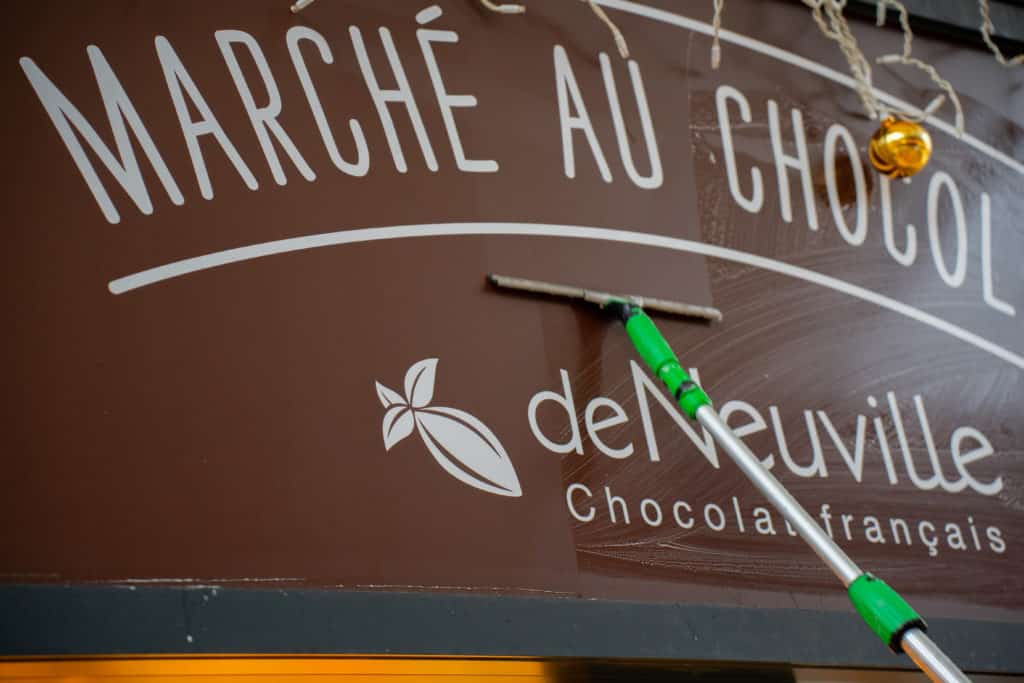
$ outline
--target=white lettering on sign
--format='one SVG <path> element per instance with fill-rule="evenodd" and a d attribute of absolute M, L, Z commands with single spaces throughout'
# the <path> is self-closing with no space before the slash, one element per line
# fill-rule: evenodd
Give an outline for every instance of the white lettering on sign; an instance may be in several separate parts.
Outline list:
<path fill-rule="evenodd" d="M 592 124 L 575 77 L 564 48 L 560 45 L 556 45 L 553 52 L 555 77 L 562 142 L 564 171 L 567 178 L 576 178 L 576 169 L 573 136 L 573 131 L 578 130 L 583 132 L 599 169 L 602 179 L 606 182 L 612 182 L 612 175 Z M 570 110 L 575 110 L 575 115 Z"/>
<path fill-rule="evenodd" d="M 660 156 L 651 115 L 638 64 L 635 60 L 628 60 L 628 68 L 638 109 L 651 172 L 649 176 L 642 176 L 638 173 L 630 148 L 629 138 L 626 127 L 611 65 L 611 61 L 606 53 L 600 52 L 599 59 L 621 159 L 628 176 L 634 184 L 644 189 L 656 189 L 663 184 L 663 174 Z"/>
<path fill-rule="evenodd" d="M 471 160 L 466 158 L 452 111 L 455 107 L 477 107 L 477 99 L 472 95 L 453 95 L 448 93 L 443 81 L 431 43 L 458 43 L 458 36 L 457 32 L 428 29 L 419 29 L 416 33 L 431 80 L 458 169 L 465 172 L 492 173 L 499 170 L 498 162 L 491 160 Z M 441 16 L 441 10 L 435 5 L 417 14 L 417 21 L 422 24 L 427 23 Z"/>
<path fill-rule="evenodd" d="M 831 221 L 845 244 L 864 247 L 871 231 L 871 187 L 855 137 L 841 123 L 828 123 L 823 146 L 824 169 L 812 168 L 803 111 L 768 99 L 761 113 L 754 112 L 747 97 L 735 87 L 724 83 L 716 89 L 715 101 L 730 196 L 745 212 L 760 213 L 767 201 L 763 164 L 773 165 L 780 216 L 785 223 L 795 222 L 794 197 L 802 195 L 806 228 L 820 229 L 813 177 L 823 177 Z M 166 140 L 159 151 L 131 97 L 98 46 L 85 50 L 111 132 L 107 140 L 29 56 L 18 62 L 107 222 L 120 223 L 121 215 L 96 165 L 97 159 L 143 215 L 154 212 L 151 183 L 159 182 L 173 205 L 186 201 L 164 158 Z M 252 34 L 237 30 L 216 31 L 214 39 L 275 183 L 283 186 L 294 171 L 311 183 L 319 177 L 286 130 L 282 118 L 285 93 L 302 91 L 307 112 L 335 169 L 357 178 L 369 174 L 371 153 L 360 121 L 348 119 L 352 151 L 342 155 L 301 47 L 311 42 L 325 65 L 335 64 L 335 52 L 325 36 L 305 26 L 292 26 L 283 37 L 292 68 L 272 70 L 268 52 Z M 992 198 L 986 193 L 968 197 L 947 172 L 929 173 L 925 223 L 894 225 L 893 207 L 900 191 L 886 178 L 876 175 L 883 250 L 899 267 L 925 267 L 917 253 L 927 248 L 932 258 L 927 266 L 944 286 L 962 290 L 971 281 L 984 305 L 1003 316 L 1016 317 L 1016 307 L 998 294 L 1016 285 L 995 271 L 993 252 L 1002 242 L 992 225 Z M 154 64 L 159 68 L 181 131 L 182 148 L 195 174 L 198 195 L 212 201 L 218 179 L 212 177 L 201 142 L 215 142 L 247 188 L 261 190 L 251 159 L 244 160 L 235 144 L 250 130 L 227 131 L 167 37 L 156 36 Z M 404 106 L 428 171 L 438 171 L 438 160 L 390 28 L 377 27 L 387 66 L 373 65 L 359 27 L 347 27 L 353 55 L 377 114 L 396 169 L 404 174 L 410 170 L 392 117 L 394 103 Z M 633 185 L 651 191 L 666 183 L 657 130 L 638 61 L 624 61 L 640 132 L 631 136 L 625 113 L 635 110 L 623 103 L 615 72 L 618 62 L 599 53 L 597 65 L 577 66 L 599 70 L 608 104 L 606 120 L 610 120 L 624 174 Z M 443 15 L 436 4 L 416 13 L 415 38 L 423 61 L 458 173 L 498 173 L 497 159 L 470 158 L 455 117 L 470 118 L 478 98 L 469 94 L 452 94 L 442 67 L 444 54 L 460 41 L 456 32 L 425 27 Z M 613 183 L 613 173 L 598 131 L 592 120 L 565 48 L 555 44 L 553 79 L 565 177 L 576 178 L 578 153 L 587 148 L 603 180 Z M 767 132 L 770 162 L 739 154 L 735 136 L 740 128 Z M 1003 357 L 1018 356 L 984 339 L 970 342 Z M 278 79 L 294 73 L 300 88 L 280 88 Z M 141 151 L 154 173 L 145 173 L 135 156 Z M 385 72 L 394 89 L 383 88 L 377 76 Z M 848 165 L 850 186 L 836 174 Z M 646 160 L 638 161 L 639 149 L 646 151 Z M 853 189 L 852 197 L 844 196 L 840 189 Z M 798 177 L 802 192 L 791 186 Z M 457 88 L 465 93 L 473 84 Z"/>
<path fill-rule="evenodd" d="M 617 448 L 609 446 L 598 436 L 598 432 L 607 428 L 621 425 L 629 422 L 623 407 L 609 398 L 597 397 L 589 402 L 585 410 L 585 420 L 587 433 L 591 441 L 601 452 L 609 457 L 619 459 L 627 458 L 634 453 L 633 443 L 628 443 L 624 446 Z M 611 412 L 611 416 L 595 421 L 595 415 L 600 408 L 608 408 Z"/>
<path fill-rule="evenodd" d="M 781 217 L 785 222 L 791 223 L 793 218 L 789 179 L 789 169 L 797 170 L 800 176 L 807 221 L 807 225 L 813 230 L 818 230 L 818 224 L 812 174 L 809 161 L 802 112 L 794 107 L 791 112 L 793 138 L 796 149 L 796 156 L 784 153 L 784 142 L 779 117 L 779 108 L 774 100 L 768 99 L 767 106 L 770 138 L 778 186 Z"/>
<path fill-rule="evenodd" d="M 864 244 L 870 231 L 868 185 L 859 151 L 852 134 L 843 125 L 832 123 L 825 134 L 823 160 L 826 191 L 834 225 L 845 243 L 858 247 Z M 935 272 L 946 287 L 961 288 L 967 279 L 969 261 L 968 226 L 963 197 L 954 179 L 944 171 L 938 170 L 932 174 L 928 184 L 926 217 L 929 244 Z M 780 217 L 787 223 L 793 223 L 792 192 L 790 186 L 790 171 L 798 170 L 802 186 L 807 228 L 819 230 L 813 182 L 802 113 L 796 107 L 791 110 L 794 154 L 787 153 L 778 104 L 769 98 L 766 103 L 766 115 L 779 195 Z M 737 103 L 743 124 L 755 123 L 748 99 L 733 86 L 722 84 L 716 90 L 716 108 L 730 194 L 737 205 L 749 212 L 760 213 L 764 202 L 761 170 L 755 163 L 750 167 L 751 189 L 746 193 L 740 180 L 732 120 L 728 103 Z M 917 261 L 918 235 L 914 225 L 908 223 L 900 236 L 893 219 L 894 188 L 888 177 L 874 174 L 879 187 L 879 203 L 885 252 L 900 266 L 910 267 Z M 991 199 L 987 193 L 979 193 L 981 237 L 978 263 L 981 279 L 981 299 L 985 305 L 1007 316 L 1015 317 L 1015 307 L 996 297 L 992 258 Z M 855 216 L 852 227 L 844 213 L 843 199 L 839 196 L 838 163 L 837 152 L 841 143 L 849 162 L 854 193 L 853 202 Z M 939 210 L 942 205 L 950 206 L 951 218 Z"/>
<path fill-rule="evenodd" d="M 353 163 L 344 159 L 339 150 L 301 51 L 299 42 L 304 40 L 311 42 L 316 46 L 324 63 L 333 64 L 334 58 L 326 39 L 319 33 L 306 27 L 298 26 L 289 29 L 286 37 L 289 53 L 318 129 L 332 163 L 342 172 L 355 177 L 366 176 L 370 166 L 369 154 L 365 137 L 360 122 L 353 118 L 349 120 L 349 126 L 356 148 L 357 161 Z"/>
<path fill-rule="evenodd" d="M 182 194 L 131 101 L 99 48 L 89 45 L 87 52 L 97 83 L 117 149 L 116 157 L 81 113 L 31 59 L 23 57 L 19 63 L 63 141 L 108 222 L 119 223 L 120 216 L 79 140 L 79 134 L 143 214 L 150 215 L 153 211 L 153 206 L 135 155 L 134 148 L 126 127 L 130 127 L 137 143 L 153 167 L 173 204 L 181 205 L 185 202 Z"/>
<path fill-rule="evenodd" d="M 966 222 L 962 200 L 958 189 L 952 178 L 946 172 L 938 171 L 932 176 L 928 190 L 928 226 L 931 249 L 936 270 L 945 283 L 950 287 L 959 288 L 964 282 L 967 270 L 967 245 Z M 947 268 L 943 247 L 940 240 L 940 222 L 938 212 L 939 200 L 944 189 L 952 204 L 953 210 L 955 234 L 954 257 L 954 266 L 952 270 Z"/>
<path fill-rule="evenodd" d="M 637 186 L 644 189 L 658 189 L 664 181 L 660 155 L 651 114 L 638 64 L 633 60 L 628 60 L 628 68 L 641 124 L 651 172 L 646 176 L 639 175 L 633 158 L 611 62 L 607 54 L 602 52 L 598 55 L 621 161 L 628 177 Z M 587 141 L 603 180 L 610 183 L 614 179 L 593 125 L 574 73 L 565 50 L 560 44 L 554 47 L 554 69 L 561 131 L 564 169 L 567 178 L 576 178 L 576 170 L 573 131 L 582 131 Z"/>
<path fill-rule="evenodd" d="M 857 145 L 848 129 L 840 124 L 831 124 L 826 134 L 824 146 L 824 162 L 827 194 L 835 225 L 843 239 L 849 244 L 855 246 L 862 245 L 867 237 L 868 225 L 868 198 L 864 170 Z M 856 213 L 856 224 L 851 232 L 843 214 L 836 175 L 836 147 L 841 140 L 845 149 L 854 181 Z"/>
<path fill-rule="evenodd" d="M 215 32 L 215 37 L 225 62 L 257 137 L 275 181 L 279 185 L 286 185 L 287 179 L 274 144 L 274 140 L 282 148 L 307 182 L 315 180 L 316 176 L 278 120 L 282 110 L 282 103 L 277 84 L 264 54 L 256 39 L 246 32 L 235 30 L 222 30 Z M 255 64 L 260 76 L 260 87 L 266 93 L 267 104 L 257 105 L 254 95 L 238 61 L 235 46 L 243 46 Z"/>
<path fill-rule="evenodd" d="M 741 440 L 745 437 L 766 430 L 767 425 L 763 417 L 755 407 L 746 402 L 738 400 L 730 400 L 723 404 L 718 411 L 721 418 L 730 428 L 734 435 Z M 746 415 L 750 421 L 745 424 L 736 425 L 731 423 L 730 418 L 736 413 Z M 770 469 L 774 466 L 775 460 L 773 454 L 769 454 L 760 461 L 765 468 Z"/>
<path fill-rule="evenodd" d="M 825 428 L 837 451 L 844 461 L 854 478 L 858 483 L 862 481 L 863 473 L 866 427 L 866 418 L 862 415 L 857 416 L 853 450 L 853 456 L 850 452 L 828 415 L 824 411 L 818 410 L 816 414 L 819 420 Z"/>
<path fill-rule="evenodd" d="M 1009 316 L 1015 316 L 1015 308 L 1007 302 L 996 297 L 994 291 L 992 267 L 991 200 L 988 194 L 983 192 L 981 196 L 982 255 L 983 299 L 990 306 Z"/>
<path fill-rule="evenodd" d="M 716 90 L 716 104 L 718 119 L 730 193 L 737 204 L 750 213 L 759 213 L 764 203 L 764 187 L 760 169 L 755 166 L 750 169 L 752 191 L 749 196 L 745 195 L 740 187 L 732 130 L 732 125 L 727 104 L 732 101 L 737 103 L 741 119 L 744 123 L 752 123 L 749 103 L 744 95 L 733 86 L 723 85 Z"/>
<path fill-rule="evenodd" d="M 913 486 L 921 490 L 941 489 L 956 494 L 970 488 L 984 496 L 994 496 L 1004 489 L 1001 475 L 985 481 L 967 467 L 995 455 L 992 445 L 981 431 L 969 425 L 958 427 L 949 435 L 949 454 L 958 478 L 948 478 L 942 466 L 934 432 L 929 422 L 923 397 L 916 393 L 912 398 L 918 431 L 924 443 L 928 469 L 922 467 L 908 437 L 908 425 L 895 393 L 886 393 L 889 415 L 872 417 L 877 439 L 874 443 L 868 438 L 868 415 L 854 415 L 852 435 L 845 435 L 826 411 L 805 409 L 801 415 L 808 441 L 792 451 L 809 460 L 799 462 L 790 451 L 798 437 L 790 425 L 785 427 L 778 406 L 768 405 L 768 422 L 754 406 L 741 401 L 727 401 L 719 413 L 726 422 L 735 414 L 745 415 L 747 422 L 731 426 L 739 438 L 771 430 L 785 469 L 795 477 L 827 479 L 836 476 L 835 464 L 848 471 L 854 482 L 863 483 L 865 468 L 880 460 L 891 486 L 901 481 L 891 453 L 886 421 L 890 422 L 895 433 L 905 475 Z M 561 392 L 542 390 L 533 395 L 528 406 L 528 422 L 535 439 L 548 451 L 561 455 L 587 453 L 581 434 L 570 377 L 566 370 L 560 369 Z M 662 460 L 649 399 L 652 395 L 696 450 L 717 470 L 719 463 L 714 441 L 706 429 L 699 433 L 637 362 L 630 361 L 637 410 L 647 447 L 649 461 L 656 464 Z M 625 459 L 633 454 L 632 442 L 615 449 L 597 435 L 604 428 L 617 425 L 624 434 L 631 418 L 620 403 L 605 397 L 595 397 L 587 404 L 583 419 L 590 442 L 598 453 L 613 459 Z M 559 406 L 560 432 L 567 441 L 556 441 L 541 431 L 536 412 L 547 401 Z M 827 452 L 839 458 L 830 470 L 819 429 L 823 427 L 833 447 Z M 777 463 L 773 452 L 760 459 L 765 469 L 774 469 Z M 610 410 L 611 416 L 599 421 L 594 420 L 597 411 L 603 408 Z M 877 410 L 879 403 L 873 396 L 868 396 L 867 405 Z M 699 371 L 691 368 L 690 375 L 700 383 Z"/>
<path fill-rule="evenodd" d="M 389 29 L 380 26 L 379 34 L 395 80 L 398 86 L 395 90 L 384 90 L 380 86 L 372 66 L 359 28 L 351 25 L 349 29 L 351 41 L 365 82 L 376 108 L 397 170 L 401 173 L 406 173 L 408 169 L 399 139 L 388 106 L 390 102 L 401 103 L 405 106 L 427 167 L 431 171 L 437 171 L 439 167 L 417 105 Z"/>
<path fill-rule="evenodd" d="M 532 397 L 529 403 L 527 412 L 530 429 L 537 440 L 547 449 L 556 453 L 564 453 L 575 452 L 580 455 L 584 452 L 579 428 L 576 418 L 576 413 L 568 374 L 565 370 L 561 370 L 562 394 L 552 391 L 540 391 Z M 564 443 L 559 443 L 546 436 L 540 427 L 537 415 L 540 405 L 547 401 L 552 402 L 560 406 L 565 411 L 568 424 L 569 439 Z"/>
<path fill-rule="evenodd" d="M 811 459 L 809 464 L 803 465 L 797 463 L 790 453 L 778 410 L 776 406 L 769 406 L 769 412 L 780 452 L 780 456 L 790 471 L 800 477 L 809 478 L 817 477 L 828 478 L 828 471 L 824 457 L 816 424 L 811 411 L 804 410 L 803 415 L 811 447 Z"/>
<path fill-rule="evenodd" d="M 630 360 L 630 367 L 649 454 L 649 459 L 653 462 L 659 461 L 660 457 L 653 425 L 652 416 L 647 399 L 648 395 L 653 396 L 656 400 L 714 468 L 719 468 L 719 464 L 714 440 L 708 431 L 701 426 L 702 437 L 698 437 L 696 432 L 689 422 L 668 399 L 658 385 L 653 381 L 639 364 Z M 700 383 L 699 373 L 691 369 L 690 374 L 694 382 Z"/>
<path fill-rule="evenodd" d="M 584 514 L 579 512 L 574 503 L 574 497 L 577 492 L 584 494 L 588 499 L 593 497 L 591 490 L 583 484 L 575 483 L 567 487 L 566 492 L 566 503 L 569 511 L 573 518 L 581 522 L 588 522 L 593 520 L 596 514 L 595 508 L 591 505 Z"/>
<path fill-rule="evenodd" d="M 911 266 L 916 259 L 917 251 L 917 232 L 915 226 L 911 224 L 906 225 L 905 229 L 906 235 L 905 240 L 906 246 L 902 250 L 897 246 L 893 223 L 892 195 L 891 180 L 883 175 L 878 175 L 880 190 L 880 199 L 883 222 L 883 236 L 886 249 L 892 258 L 899 264 L 903 266 Z"/>
<path fill-rule="evenodd" d="M 214 195 L 206 164 L 199 143 L 199 137 L 211 134 L 250 190 L 257 190 L 259 186 L 257 180 L 225 132 L 208 104 L 168 40 L 162 36 L 157 36 L 155 40 L 156 50 L 193 166 L 201 196 L 205 199 L 212 199 Z M 191 104 L 200 115 L 200 120 L 194 121 L 191 117 L 188 103 L 185 99 L 186 93 Z"/>
<path fill-rule="evenodd" d="M 759 505 L 750 506 L 748 502 L 735 495 L 724 501 L 690 502 L 686 500 L 658 499 L 645 497 L 637 501 L 616 493 L 611 486 L 604 486 L 600 497 L 584 484 L 572 481 L 566 488 L 565 500 L 568 513 L 580 526 L 598 522 L 603 525 L 620 526 L 631 525 L 637 516 L 646 527 L 657 528 L 664 524 L 686 530 L 707 530 L 714 533 L 747 533 L 747 524 L 752 523 L 753 532 L 760 536 L 777 536 L 775 525 L 776 514 L 791 536 L 797 535 L 779 513 Z M 915 549 L 920 546 L 928 557 L 936 557 L 944 551 L 961 551 L 988 552 L 999 555 L 1007 551 L 1001 528 L 992 524 L 979 528 L 971 514 L 956 521 L 936 522 L 929 520 L 910 520 L 899 517 L 883 518 L 885 523 L 876 516 L 833 512 L 832 503 L 821 503 L 817 516 L 823 530 L 831 537 L 851 541 L 862 539 L 873 544 L 891 544 Z M 663 514 L 665 509 L 671 509 L 671 515 Z"/>

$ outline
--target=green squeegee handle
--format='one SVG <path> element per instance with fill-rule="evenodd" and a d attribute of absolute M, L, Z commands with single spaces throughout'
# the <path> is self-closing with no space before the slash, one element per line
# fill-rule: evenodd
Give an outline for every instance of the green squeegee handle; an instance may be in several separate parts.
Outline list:
<path fill-rule="evenodd" d="M 712 405 L 708 396 L 681 365 L 676 355 L 648 315 L 638 306 L 622 302 L 611 302 L 604 307 L 614 311 L 625 324 L 626 330 L 637 351 L 651 371 L 661 380 L 684 413 L 691 419 L 696 419 L 697 410 L 704 405 Z"/>
<path fill-rule="evenodd" d="M 848 596 L 859 614 L 876 635 L 896 653 L 902 652 L 901 639 L 911 627 L 926 631 L 926 623 L 903 598 L 883 581 L 868 573 L 864 573 L 848 586 Z"/>
<path fill-rule="evenodd" d="M 898 593 L 878 578 L 861 570 L 817 524 L 806 511 L 731 431 L 714 410 L 708 396 L 683 368 L 674 352 L 653 322 L 638 305 L 619 300 L 613 300 L 602 306 L 622 321 L 635 348 L 651 371 L 663 382 L 684 413 L 710 430 L 715 438 L 757 487 L 775 506 L 847 587 L 849 597 L 857 611 L 875 634 L 896 653 L 906 651 L 933 681 L 968 681 L 966 677 L 925 634 L 926 623 Z"/>

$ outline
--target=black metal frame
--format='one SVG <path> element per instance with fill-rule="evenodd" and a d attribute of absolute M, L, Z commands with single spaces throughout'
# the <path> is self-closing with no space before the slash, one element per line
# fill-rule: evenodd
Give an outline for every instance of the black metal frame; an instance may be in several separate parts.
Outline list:
<path fill-rule="evenodd" d="M 321 589 L 63 585 L 0 585 L 0 655 L 14 657 L 131 654 L 369 654 L 512 656 L 545 658 L 630 659 L 871 668 L 914 668 L 911 661 L 886 649 L 853 613 L 787 609 L 769 610 L 713 606 L 558 598 L 453 594 L 362 592 Z M 1003 673 L 1024 673 L 1024 624 L 930 618 L 930 635 L 965 671 Z"/>

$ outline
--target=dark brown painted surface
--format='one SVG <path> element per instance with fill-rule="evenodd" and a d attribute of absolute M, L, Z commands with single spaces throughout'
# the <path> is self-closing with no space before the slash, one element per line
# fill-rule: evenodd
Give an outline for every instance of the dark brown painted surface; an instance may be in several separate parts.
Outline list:
<path fill-rule="evenodd" d="M 938 130 L 934 164 L 910 185 L 893 185 L 895 226 L 917 225 L 919 254 L 909 269 L 895 263 L 883 247 L 878 179 L 869 173 L 868 239 L 848 246 L 834 227 L 823 172 L 825 130 L 838 121 L 862 143 L 873 131 L 851 91 L 803 70 L 726 44 L 721 71 L 708 71 L 706 37 L 622 12 L 614 12 L 642 70 L 664 168 L 664 186 L 648 191 L 630 183 L 619 155 L 596 54 L 613 49 L 604 28 L 577 2 L 533 3 L 526 17 L 494 17 L 469 2 L 443 2 L 438 28 L 458 30 L 461 42 L 436 48 L 448 90 L 477 95 L 479 107 L 455 112 L 468 157 L 499 160 L 496 175 L 458 172 L 415 37 L 417 3 L 322 0 L 296 18 L 284 2 L 33 4 L 10 8 L 0 55 L 6 89 L 3 274 L 5 391 L 0 492 L 0 578 L 6 581 L 280 583 L 386 590 L 393 587 L 703 602 L 762 607 L 842 607 L 845 600 L 830 577 L 773 514 L 775 537 L 757 534 L 753 514 L 763 501 L 726 460 L 715 470 L 650 396 L 660 462 L 650 461 L 624 333 L 583 307 L 497 294 L 483 286 L 483 273 L 495 271 L 710 303 L 726 314 L 719 326 L 664 319 L 658 324 L 720 405 L 740 397 L 761 411 L 770 428 L 746 440 L 760 454 L 775 453 L 775 473 L 815 513 L 828 502 L 835 532 L 852 515 L 850 554 L 905 592 L 929 614 L 1018 620 L 1024 592 L 1022 368 L 932 327 L 834 290 L 748 265 L 649 247 L 558 237 L 456 236 L 409 238 L 304 250 L 206 270 L 115 296 L 106 287 L 112 279 L 181 259 L 284 238 L 368 227 L 483 221 L 602 227 L 702 241 L 821 272 L 937 316 L 1016 354 L 1024 354 L 1021 173 Z M 102 170 L 122 222 L 107 223 L 17 62 L 29 56 L 112 144 L 85 48 L 98 45 L 127 91 L 186 198 L 174 207 L 139 154 L 155 212 L 145 217 Z M 432 404 L 470 412 L 497 436 L 515 467 L 523 497 L 493 496 L 446 475 L 416 431 L 385 452 L 375 381 L 401 393 L 406 368 L 425 358 L 439 358 Z M 212 35 L 223 28 L 247 31 L 264 50 L 282 96 L 281 123 L 318 176 L 305 182 L 278 146 L 288 183 L 275 184 Z M 972 135 L 1021 160 L 1021 76 L 1000 69 L 985 56 L 920 40 L 919 48 L 960 86 Z M 170 40 L 261 187 L 250 192 L 209 135 L 201 142 L 216 196 L 202 200 L 152 44 L 157 34 Z M 351 49 L 348 26 L 360 26 L 382 86 L 393 87 L 376 27 L 390 27 L 438 159 L 438 173 L 427 171 L 406 115 L 391 105 L 410 172 L 398 174 Z M 581 427 L 583 455 L 550 453 L 531 433 L 526 410 L 535 393 L 560 389 L 562 368 L 569 374 L 577 413 L 599 395 L 621 403 L 629 422 L 600 433 L 608 446 L 635 448 L 622 460 L 605 457 Z M 902 412 L 915 464 L 929 474 L 927 448 L 912 397 L 920 394 L 946 477 L 955 481 L 949 435 L 967 424 L 987 436 L 996 454 L 968 467 L 980 483 L 1003 477 L 999 493 L 922 491 L 908 482 L 885 394 L 892 391 Z M 366 178 L 347 177 L 331 165 L 288 56 L 284 34 L 297 24 L 323 33 L 336 59 L 322 65 L 309 44 L 303 50 L 343 155 L 354 156 L 345 118 L 360 120 L 372 160 Z M 929 251 L 926 190 L 934 172 L 947 171 L 962 193 L 969 234 L 966 282 L 956 290 L 942 284 Z M 816 34 L 804 10 L 777 3 L 741 3 L 729 9 L 728 28 L 842 70 L 839 52 Z M 552 59 L 553 45 L 565 46 L 615 180 L 604 184 L 581 134 L 576 133 L 577 178 L 564 177 Z M 787 153 L 793 153 L 790 109 L 800 107 L 806 127 L 819 230 L 808 230 L 798 174 L 790 172 L 794 222 L 782 221 L 767 122 L 767 99 L 779 102 Z M 793 460 L 806 465 L 811 457 L 803 410 L 824 411 L 849 448 L 861 414 L 867 421 L 864 481 L 856 482 L 819 420 L 828 478 L 797 478 L 781 460 L 767 407 L 776 405 Z M 765 202 L 759 214 L 746 213 L 730 196 L 714 99 L 719 84 L 735 86 L 750 101 L 753 123 L 733 128 L 744 192 L 755 162 L 763 174 Z M 982 191 L 991 196 L 995 292 L 1018 310 L 1012 318 L 983 303 L 980 208 Z M 680 529 L 670 517 L 674 501 L 722 506 L 726 530 Z M 643 138 L 625 66 L 611 55 L 638 169 L 647 172 Z M 565 488 L 576 482 L 594 492 L 595 519 L 576 523 L 565 509 Z M 882 415 L 900 482 L 889 485 L 870 418 Z M 538 415 L 548 438 L 570 439 L 566 414 L 547 402 Z M 882 88 L 923 102 L 915 80 L 879 73 Z M 611 523 L 603 487 L 628 502 L 630 525 Z M 895 49 L 898 37 L 858 25 L 869 50 Z M 943 530 L 933 557 L 914 527 L 926 520 Z M 893 516 L 910 522 L 912 545 L 895 544 L 887 525 Z M 644 497 L 662 505 L 663 525 L 647 526 L 639 516 Z M 868 543 L 862 523 L 867 514 L 880 518 L 887 543 Z M 849 174 L 839 166 L 846 221 L 855 220 Z M 953 243 L 950 205 L 940 205 L 942 240 Z M 959 525 L 966 550 L 951 549 L 944 525 Z M 1000 529 L 1005 551 L 994 551 L 986 528 Z M 745 524 L 740 533 L 731 507 L 735 495 Z"/>

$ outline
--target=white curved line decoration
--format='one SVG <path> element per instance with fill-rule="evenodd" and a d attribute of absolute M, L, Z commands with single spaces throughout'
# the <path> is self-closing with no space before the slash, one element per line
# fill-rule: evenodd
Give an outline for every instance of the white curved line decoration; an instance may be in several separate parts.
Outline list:
<path fill-rule="evenodd" d="M 860 286 L 809 269 L 734 249 L 678 238 L 616 229 L 550 224 L 490 222 L 426 224 L 346 230 L 285 239 L 216 252 L 163 265 L 113 280 L 107 285 L 112 294 L 120 294 L 159 282 L 224 265 L 273 255 L 329 246 L 393 239 L 446 236 L 533 236 L 599 240 L 647 246 L 708 256 L 752 266 L 798 279 L 837 291 L 876 305 L 955 337 L 1024 370 L 1024 357 L 961 327 L 926 312 Z"/>
<path fill-rule="evenodd" d="M 113 280 L 107 286 L 112 293 L 119 294 L 162 281 L 223 265 L 271 255 L 320 247 L 382 240 L 421 237 L 469 235 L 521 235 L 603 240 L 649 246 L 704 255 L 753 266 L 822 286 L 855 297 L 922 323 L 968 343 L 1023 370 L 1024 357 L 961 327 L 889 297 L 827 275 L 772 259 L 732 249 L 681 239 L 622 230 L 564 225 L 483 222 L 411 225 L 347 230 L 286 239 L 216 252 L 163 265 Z M 732 31 L 724 30 L 719 35 L 721 40 L 788 64 L 851 89 L 855 82 L 849 76 L 781 48 Z M 599 5 L 706 35 L 713 34 L 709 24 L 675 13 L 626 0 L 596 0 Z M 1024 176 L 1024 165 L 1001 151 L 965 132 L 961 141 Z M 875 87 L 878 98 L 893 107 L 911 111 L 921 111 L 916 106 Z M 927 116 L 927 122 L 955 138 L 956 132 L 954 126 L 934 116 Z"/>

